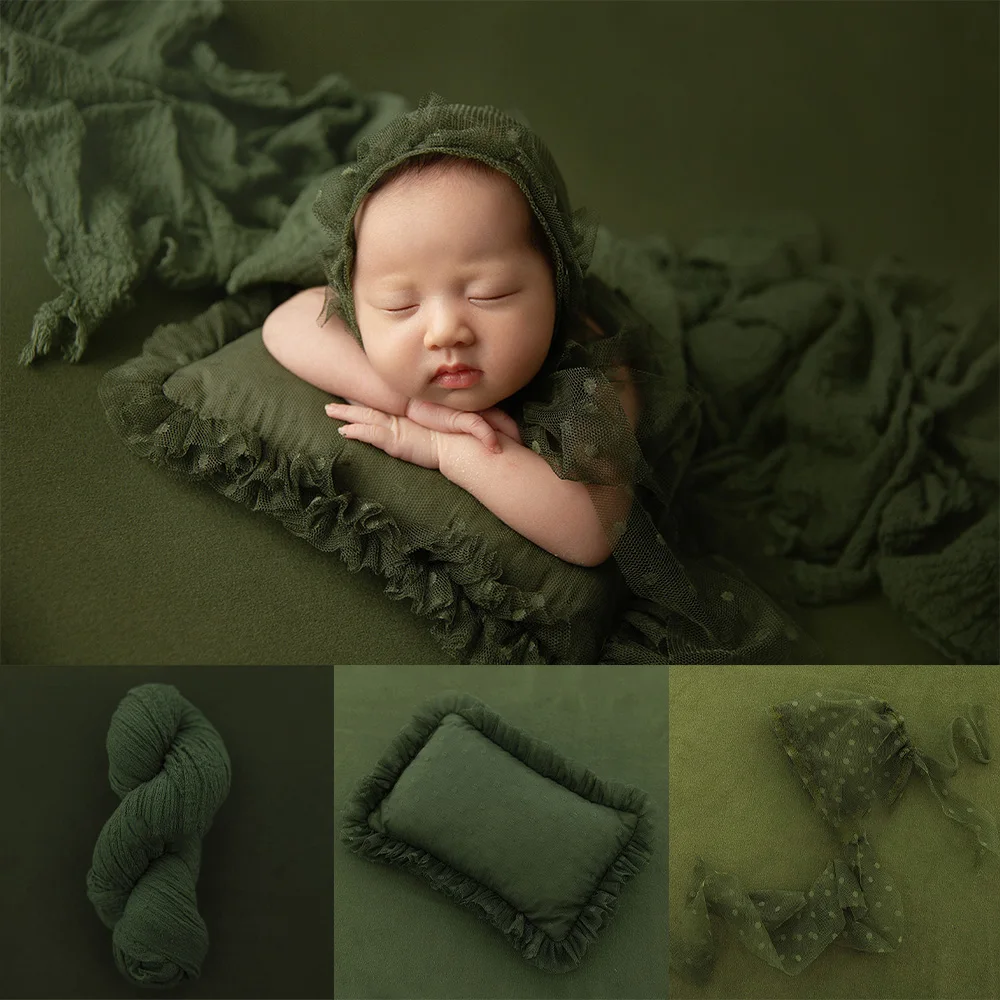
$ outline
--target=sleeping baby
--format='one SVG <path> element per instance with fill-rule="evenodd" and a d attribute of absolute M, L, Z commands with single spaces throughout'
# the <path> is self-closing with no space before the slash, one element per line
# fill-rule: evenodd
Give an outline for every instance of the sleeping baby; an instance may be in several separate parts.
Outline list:
<path fill-rule="evenodd" d="M 701 396 L 686 379 L 677 331 L 659 330 L 633 308 L 625 292 L 591 271 L 600 226 L 585 208 L 571 208 L 566 184 L 547 146 L 521 119 L 491 106 L 451 104 L 432 91 L 418 106 L 358 140 L 355 160 L 333 175 L 318 193 L 312 211 L 330 237 L 319 255 L 328 284 L 304 290 L 273 310 L 263 324 L 263 343 L 279 364 L 338 399 L 326 407 L 352 448 L 376 447 L 392 457 L 440 472 L 524 538 L 571 565 L 597 568 L 611 590 L 623 583 L 621 623 L 601 662 L 813 662 L 793 620 L 719 553 L 699 554 L 689 515 L 701 503 L 675 502 L 701 435 Z"/>
<path fill-rule="evenodd" d="M 377 447 L 396 458 L 437 470 L 475 496 L 507 524 L 543 548 L 572 563 L 591 567 L 606 560 L 612 550 L 601 518 L 623 522 L 632 496 L 620 487 L 604 486 L 600 516 L 584 483 L 560 478 L 543 458 L 522 444 L 517 424 L 502 405 L 538 375 L 552 347 L 557 315 L 556 273 L 545 232 L 518 185 L 509 176 L 478 159 L 426 152 L 406 159 L 380 177 L 363 198 L 352 222 L 356 248 L 350 282 L 361 345 L 336 312 L 323 319 L 326 285 L 305 289 L 272 310 L 262 326 L 263 343 L 278 363 L 310 383 L 347 401 L 327 404 L 327 415 L 344 422 L 340 434 Z M 627 417 L 634 428 L 639 403 L 625 367 L 620 367 L 615 385 Z M 594 337 L 604 336 L 593 318 L 581 316 Z"/>

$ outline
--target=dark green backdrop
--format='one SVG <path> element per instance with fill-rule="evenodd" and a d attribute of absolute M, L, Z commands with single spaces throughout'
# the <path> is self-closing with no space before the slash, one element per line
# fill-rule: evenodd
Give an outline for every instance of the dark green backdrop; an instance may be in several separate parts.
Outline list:
<path fill-rule="evenodd" d="M 899 252 L 919 271 L 952 279 L 965 302 L 995 284 L 997 271 L 997 5 L 992 3 L 316 3 L 231 3 L 208 39 L 225 62 L 238 68 L 286 71 L 292 92 L 302 93 L 324 74 L 340 72 L 360 89 L 401 93 L 414 103 L 430 88 L 452 100 L 522 109 L 560 162 L 574 203 L 588 205 L 615 234 L 634 238 L 659 232 L 683 245 L 742 214 L 800 207 L 826 226 L 835 261 L 864 270 L 881 254 Z M 60 291 L 43 266 L 44 237 L 27 195 L 0 176 L 0 407 L 2 539 L 0 546 L 0 658 L 6 663 L 436 663 L 449 661 L 404 603 L 386 598 L 381 580 L 367 571 L 351 575 L 337 557 L 320 553 L 267 518 L 132 456 L 107 425 L 96 391 L 102 373 L 134 356 L 157 324 L 195 315 L 214 301 L 214 291 L 181 294 L 147 286 L 134 309 L 99 330 L 78 366 L 51 359 L 28 371 L 15 363 L 39 306 Z M 916 640 L 877 594 L 848 604 L 806 613 L 804 620 L 835 662 L 940 662 L 935 650 Z"/>

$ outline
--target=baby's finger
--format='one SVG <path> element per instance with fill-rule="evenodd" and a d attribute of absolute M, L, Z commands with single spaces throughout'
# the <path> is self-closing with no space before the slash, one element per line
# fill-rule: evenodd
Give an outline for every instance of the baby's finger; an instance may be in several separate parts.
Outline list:
<path fill-rule="evenodd" d="M 512 417 L 499 407 L 494 407 L 482 413 L 495 428 L 502 431 L 517 442 L 521 443 L 520 435 L 517 423 Z"/>
<path fill-rule="evenodd" d="M 328 416 L 343 420 L 350 419 L 361 419 L 369 408 L 358 402 L 352 401 L 345 403 L 339 403 L 331 402 L 325 405 L 324 409 Z"/>
<path fill-rule="evenodd" d="M 415 422 L 431 430 L 450 431 L 456 431 L 454 422 L 457 411 L 452 408 L 433 402 L 411 398 L 408 403 L 406 411 L 406 416 Z"/>
<path fill-rule="evenodd" d="M 444 405 L 424 400 L 410 399 L 406 413 L 408 418 L 429 429 L 455 433 L 467 433 L 482 441 L 485 447 L 494 452 L 501 452 L 501 448 L 495 430 L 479 413 L 468 411 L 460 411 Z"/>
<path fill-rule="evenodd" d="M 480 440 L 488 450 L 498 453 L 502 451 L 495 429 L 480 414 L 466 411 L 461 412 L 456 411 L 455 425 Z"/>

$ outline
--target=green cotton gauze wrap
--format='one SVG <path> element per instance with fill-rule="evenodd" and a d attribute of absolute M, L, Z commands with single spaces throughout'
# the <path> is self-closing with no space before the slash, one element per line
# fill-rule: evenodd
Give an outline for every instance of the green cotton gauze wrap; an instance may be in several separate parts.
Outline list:
<path fill-rule="evenodd" d="M 231 763 L 221 736 L 204 715 L 171 685 L 151 683 L 131 688 L 114 711 L 106 740 L 110 785 L 122 801 L 100 831 L 87 877 L 87 894 L 104 924 L 111 929 L 115 962 L 124 976 L 139 986 L 168 988 L 197 977 L 208 949 L 208 930 L 197 909 L 196 884 L 200 868 L 202 840 L 230 789 Z"/>

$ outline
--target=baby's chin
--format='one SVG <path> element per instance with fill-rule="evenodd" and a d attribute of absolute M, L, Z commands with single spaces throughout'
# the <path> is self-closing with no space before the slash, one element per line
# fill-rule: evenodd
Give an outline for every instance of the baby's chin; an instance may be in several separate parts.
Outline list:
<path fill-rule="evenodd" d="M 477 412 L 488 409 L 501 403 L 503 398 L 497 398 L 495 393 L 474 393 L 468 389 L 445 391 L 432 387 L 430 391 L 425 391 L 419 394 L 418 398 L 448 406 L 452 409 L 469 412 Z"/>

